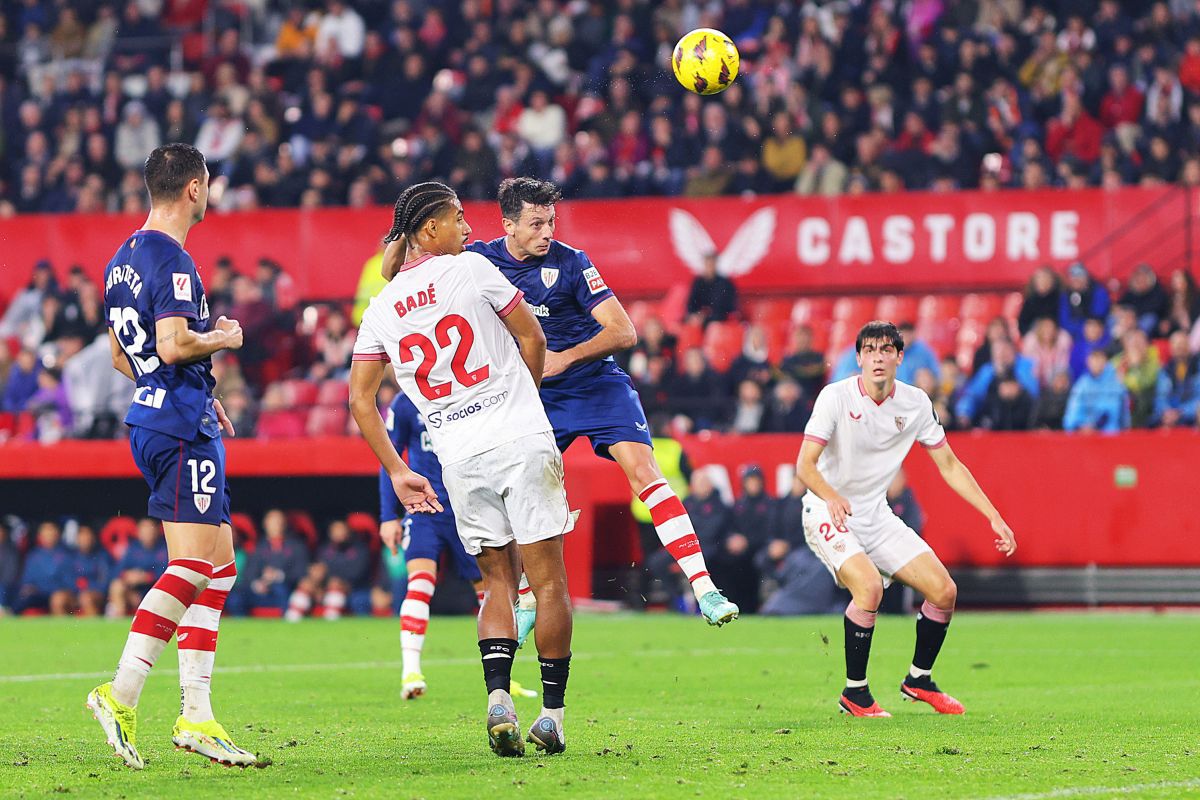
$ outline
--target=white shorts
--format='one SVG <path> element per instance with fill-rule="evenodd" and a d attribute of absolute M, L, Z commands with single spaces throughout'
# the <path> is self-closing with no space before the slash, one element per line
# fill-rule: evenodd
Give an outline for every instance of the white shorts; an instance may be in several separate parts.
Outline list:
<path fill-rule="evenodd" d="M 847 519 L 846 528 L 841 530 L 834 527 L 826 503 L 810 494 L 805 496 L 803 506 L 803 524 L 806 540 L 810 548 L 823 562 L 842 587 L 836 573 L 845 562 L 858 553 L 864 553 L 880 572 L 886 586 L 892 582 L 892 576 L 919 555 L 933 550 L 883 502 L 869 513 L 857 512 Z"/>
<path fill-rule="evenodd" d="M 563 462 L 552 433 L 546 432 L 522 437 L 443 468 L 443 479 L 455 515 L 459 537 L 468 554 L 478 555 L 483 547 L 500 548 L 515 540 L 522 546 L 565 534 L 574 528 L 565 492 Z"/>

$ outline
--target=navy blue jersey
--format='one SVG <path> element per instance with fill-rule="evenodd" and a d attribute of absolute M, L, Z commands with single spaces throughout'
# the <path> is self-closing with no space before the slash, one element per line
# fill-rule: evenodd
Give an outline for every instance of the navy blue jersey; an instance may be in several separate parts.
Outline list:
<path fill-rule="evenodd" d="M 407 451 L 406 462 L 412 470 L 427 478 L 443 506 L 443 512 L 423 516 L 447 518 L 453 526 L 453 513 L 442 478 L 442 467 L 433 447 L 424 420 L 413 403 L 403 392 L 399 392 L 387 411 L 386 426 L 393 444 L 402 455 Z M 387 472 L 381 469 L 379 478 L 381 513 L 380 522 L 393 520 L 404 515 Z"/>
<path fill-rule="evenodd" d="M 211 358 L 186 364 L 167 364 L 156 354 L 156 320 L 174 316 L 186 318 L 190 330 L 202 332 L 210 329 L 209 308 L 193 259 L 173 238 L 159 231 L 137 231 L 125 241 L 105 269 L 105 302 L 108 326 L 113 330 L 135 374 L 137 386 L 125 423 L 191 442 L 199 437 L 216 438 L 221 434 L 213 407 Z"/>
<path fill-rule="evenodd" d="M 548 350 L 561 352 L 594 338 L 603 328 L 591 314 L 592 308 L 614 295 L 585 253 L 554 240 L 546 256 L 520 261 L 511 256 L 502 237 L 489 242 L 475 241 L 466 248 L 487 257 L 513 285 L 524 292 L 524 298 L 538 318 L 546 337 Z M 578 378 L 593 377 L 604 373 L 610 358 L 575 365 L 558 376 L 544 380 L 543 385 L 557 384 Z"/>

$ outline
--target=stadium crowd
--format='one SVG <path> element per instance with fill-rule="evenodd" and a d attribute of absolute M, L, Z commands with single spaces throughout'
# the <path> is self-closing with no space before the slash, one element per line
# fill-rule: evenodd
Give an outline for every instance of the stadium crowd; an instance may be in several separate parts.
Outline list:
<path fill-rule="evenodd" d="M 525 173 L 556 180 L 569 198 L 667 194 L 693 196 L 790 191 L 825 194 L 912 189 L 1200 184 L 1200 12 L 1194 3 L 1105 0 L 943 0 L 814 2 L 594 0 L 335 0 L 232 2 L 3 0 L 0 11 L 0 216 L 33 212 L 145 211 L 139 168 L 151 148 L 164 141 L 192 141 L 206 154 L 223 190 L 213 201 L 225 208 L 390 204 L 399 185 L 434 177 L 452 183 L 464 198 L 490 198 L 501 177 Z M 741 52 L 741 77 L 729 90 L 708 100 L 678 89 L 668 68 L 672 49 L 681 33 L 704 24 L 732 35 Z"/>

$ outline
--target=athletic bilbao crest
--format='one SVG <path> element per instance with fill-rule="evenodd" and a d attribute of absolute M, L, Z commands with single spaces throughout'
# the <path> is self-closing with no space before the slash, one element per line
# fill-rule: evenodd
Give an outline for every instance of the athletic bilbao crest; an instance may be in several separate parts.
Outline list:
<path fill-rule="evenodd" d="M 906 422 L 905 418 L 897 416 L 893 418 L 898 431 L 903 431 Z"/>
<path fill-rule="evenodd" d="M 196 507 L 201 514 L 205 514 L 210 507 L 211 501 L 211 495 L 203 494 L 195 494 L 193 499 Z"/>
<path fill-rule="evenodd" d="M 559 277 L 559 270 L 555 268 L 542 268 L 541 273 L 541 278 L 543 283 L 547 289 L 551 288 L 557 281 Z"/>
<path fill-rule="evenodd" d="M 717 253 L 717 273 L 733 279 L 751 272 L 767 255 L 775 232 L 777 215 L 775 208 L 767 207 L 754 212 L 736 231 L 723 251 L 719 251 L 708 232 L 697 218 L 683 209 L 674 208 L 669 211 L 669 230 L 676 255 L 696 274 L 703 273 L 705 256 L 710 253 Z"/>

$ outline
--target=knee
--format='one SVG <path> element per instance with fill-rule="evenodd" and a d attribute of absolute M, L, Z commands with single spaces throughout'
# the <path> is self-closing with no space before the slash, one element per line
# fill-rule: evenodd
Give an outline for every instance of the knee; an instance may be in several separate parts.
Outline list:
<path fill-rule="evenodd" d="M 867 582 L 862 586 L 852 588 L 851 591 L 855 605 L 862 610 L 874 612 L 878 609 L 881 603 L 884 589 L 881 579 Z"/>
<path fill-rule="evenodd" d="M 652 457 L 637 460 L 630 471 L 631 485 L 635 492 L 639 492 L 652 483 L 662 478 L 661 472 Z"/>
<path fill-rule="evenodd" d="M 957 597 L 957 587 L 954 581 L 948 576 L 926 595 L 926 600 L 936 607 L 947 610 L 951 610 L 955 608 Z"/>

